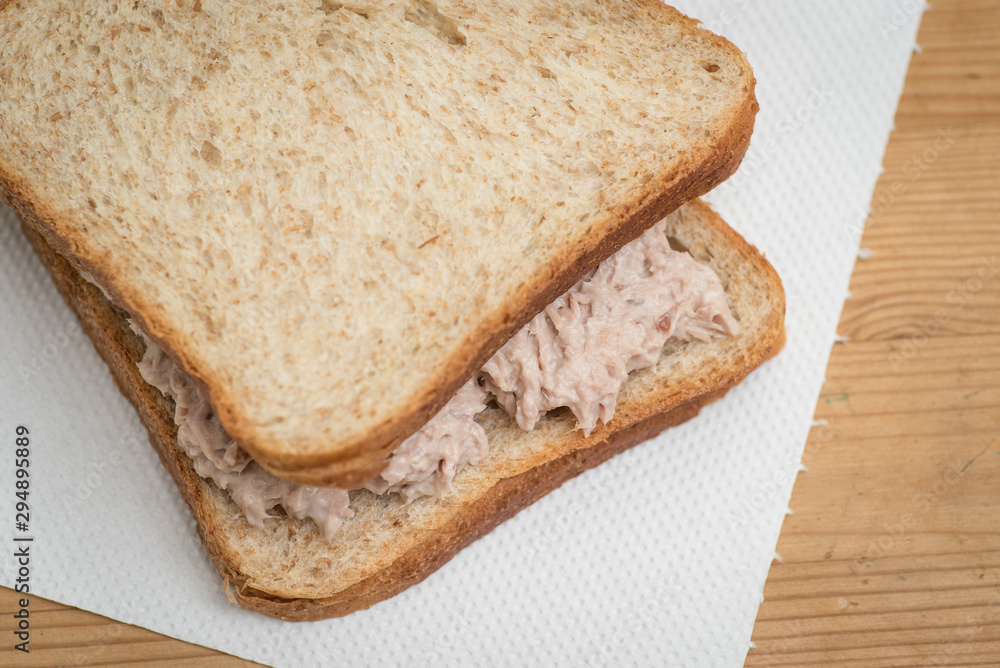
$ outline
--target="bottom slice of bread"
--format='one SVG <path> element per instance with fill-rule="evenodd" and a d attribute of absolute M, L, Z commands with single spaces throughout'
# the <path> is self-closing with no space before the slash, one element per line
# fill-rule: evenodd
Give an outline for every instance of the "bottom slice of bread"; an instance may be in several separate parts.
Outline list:
<path fill-rule="evenodd" d="M 586 436 L 574 429 L 576 420 L 568 410 L 557 410 L 544 417 L 533 432 L 521 432 L 508 415 L 493 405 L 477 417 L 489 436 L 490 454 L 455 477 L 453 492 L 442 498 L 424 497 L 406 505 L 395 495 L 377 496 L 365 490 L 350 493 L 354 515 L 331 541 L 322 540 L 315 525 L 282 516 L 267 520 L 263 528 L 250 527 L 226 492 L 195 474 L 189 458 L 177 449 L 173 402 L 143 380 L 137 367 L 145 346 L 127 325 L 128 314 L 111 303 L 26 224 L 24 230 L 112 373 L 121 391 L 136 407 L 153 444 L 196 519 L 202 540 L 225 581 L 226 593 L 243 607 L 288 620 L 312 620 L 345 615 L 386 599 L 419 582 L 450 560 L 459 550 L 571 478 L 671 426 L 695 417 L 703 406 L 719 397 L 780 348 L 783 341 L 784 297 L 780 279 L 766 260 L 705 204 L 695 200 L 668 216 L 667 233 L 674 247 L 711 266 L 721 278 L 741 330 L 739 336 L 706 342 L 668 343 L 656 367 L 632 373 L 619 396 L 615 417 Z"/>

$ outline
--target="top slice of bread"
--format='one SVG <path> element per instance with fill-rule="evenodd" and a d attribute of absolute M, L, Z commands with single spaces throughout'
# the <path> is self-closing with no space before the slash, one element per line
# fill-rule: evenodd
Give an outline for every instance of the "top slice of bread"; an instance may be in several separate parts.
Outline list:
<path fill-rule="evenodd" d="M 310 483 L 356 484 L 372 476 L 395 445 L 424 423 L 517 329 L 601 260 L 685 201 L 710 189 L 734 171 L 746 150 L 756 109 L 752 71 L 737 48 L 656 0 L 333 2 L 329 0 L 127 2 L 9 0 L 0 6 L 0 195 L 79 269 L 88 271 L 206 391 L 224 426 L 262 465 L 284 478 Z"/>

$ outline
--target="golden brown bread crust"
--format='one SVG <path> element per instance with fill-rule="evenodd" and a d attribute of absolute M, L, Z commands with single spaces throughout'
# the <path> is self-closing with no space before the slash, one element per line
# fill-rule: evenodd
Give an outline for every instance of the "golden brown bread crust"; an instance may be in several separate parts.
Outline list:
<path fill-rule="evenodd" d="M 447 526 L 448 530 L 436 532 L 416 548 L 410 550 L 389 567 L 333 596 L 320 599 L 283 599 L 241 585 L 245 579 L 241 574 L 220 569 L 234 587 L 233 593 L 241 606 L 287 620 L 308 621 L 343 616 L 385 600 L 420 582 L 449 561 L 462 549 L 570 479 L 668 428 L 682 423 L 696 416 L 702 407 L 725 394 L 726 388 L 635 424 L 594 444 L 512 478 L 503 479 L 486 495 L 467 507 Z"/>
<path fill-rule="evenodd" d="M 553 438 L 552 444 L 566 454 L 547 461 L 543 452 L 521 473 L 501 480 L 472 501 L 443 509 L 451 514 L 441 525 L 423 533 L 401 555 L 336 592 L 310 596 L 290 595 L 288 582 L 269 582 L 265 577 L 242 570 L 257 568 L 252 554 L 254 542 L 240 540 L 251 529 L 243 522 L 220 517 L 216 488 L 195 475 L 189 459 L 175 448 L 176 428 L 172 419 L 172 403 L 143 381 L 135 364 L 142 357 L 142 344 L 125 324 L 124 313 L 109 303 L 27 224 L 24 229 L 70 305 L 75 310 L 124 394 L 137 408 L 161 459 L 174 479 L 197 522 L 204 545 L 241 606 L 288 620 L 311 620 L 345 615 L 386 599 L 423 580 L 464 547 L 568 479 L 667 428 L 694 417 L 705 404 L 717 398 L 775 352 L 783 342 L 784 303 L 779 280 L 765 260 L 703 204 L 694 201 L 687 208 L 706 228 L 703 240 L 694 235 L 685 241 L 693 245 L 709 241 L 739 249 L 741 274 L 729 274 L 728 280 L 753 279 L 773 291 L 766 312 L 743 317 L 743 326 L 756 333 L 754 344 L 717 375 L 683 384 L 683 391 L 644 394 L 640 400 L 623 401 L 611 425 L 602 425 L 586 440 L 577 433 L 567 451 L 566 436 Z M 292 522 L 284 521 L 291 533 L 301 533 Z M 300 549 L 292 541 L 289 550 Z"/>
<path fill-rule="evenodd" d="M 602 260 L 683 203 L 712 189 L 735 171 L 747 150 L 757 108 L 751 68 L 737 48 L 727 41 L 697 28 L 697 23 L 655 0 L 643 0 L 638 4 L 648 12 L 665 14 L 666 20 L 680 20 L 688 31 L 705 35 L 707 40 L 730 54 L 744 68 L 750 83 L 743 92 L 745 102 L 712 144 L 703 144 L 687 158 L 685 170 L 662 174 L 645 185 L 630 204 L 608 211 L 607 233 L 568 261 L 555 263 L 551 273 L 534 277 L 518 293 L 510 295 L 509 306 L 481 320 L 452 357 L 438 368 L 421 391 L 411 396 L 408 406 L 369 431 L 330 450 L 290 454 L 285 444 L 264 440 L 246 418 L 225 384 L 212 378 L 184 344 L 180 334 L 158 338 L 149 320 L 158 316 L 143 304 L 144 295 L 113 293 L 113 297 L 133 314 L 142 326 L 199 385 L 207 395 L 227 430 L 266 468 L 284 478 L 310 484 L 335 484 L 348 487 L 360 484 L 382 470 L 385 459 L 399 443 L 427 421 L 496 350 L 538 312 Z M 0 163 L 0 198 L 7 202 L 58 252 L 102 280 L 116 272 L 105 260 L 83 261 L 75 246 L 80 241 L 57 236 L 57 216 L 30 184 L 18 180 L 11 167 Z M 112 281 L 100 280 L 107 287 Z"/>

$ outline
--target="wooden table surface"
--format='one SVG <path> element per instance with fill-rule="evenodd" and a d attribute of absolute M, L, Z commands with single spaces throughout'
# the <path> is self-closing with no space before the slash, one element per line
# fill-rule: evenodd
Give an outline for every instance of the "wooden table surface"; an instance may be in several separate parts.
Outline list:
<path fill-rule="evenodd" d="M 861 247 L 871 249 L 871 258 L 857 262 L 838 331 L 850 341 L 834 346 L 814 418 L 827 423 L 813 428 L 803 456 L 807 470 L 798 476 L 777 548 L 781 560 L 772 563 L 746 666 L 1000 666 L 1000 3 L 983 0 L 935 0 L 925 15 L 898 113 Z"/>
<path fill-rule="evenodd" d="M 803 456 L 808 471 L 799 474 L 777 549 L 782 559 L 772 565 L 746 666 L 1000 666 L 1000 3 L 983 0 L 935 0 L 920 29 L 921 52 L 913 58 L 887 154 L 862 243 L 873 255 L 857 263 L 838 331 L 850 341 L 834 346 L 815 417 L 827 423 L 813 428 Z M 10 650 L 17 595 L 0 587 L 0 665 L 150 665 L 221 666 L 254 664 L 33 596 L 31 657 Z"/>

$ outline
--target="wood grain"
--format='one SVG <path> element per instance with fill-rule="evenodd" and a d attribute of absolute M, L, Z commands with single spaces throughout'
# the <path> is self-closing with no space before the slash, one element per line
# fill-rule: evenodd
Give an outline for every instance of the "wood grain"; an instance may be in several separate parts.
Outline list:
<path fill-rule="evenodd" d="M 186 666 L 218 666 L 224 668 L 246 667 L 260 665 L 212 650 L 173 639 L 142 628 L 122 623 L 88 612 L 31 596 L 29 605 L 31 625 L 30 654 L 12 649 L 12 642 L 5 640 L 0 648 L 0 665 L 43 667 L 70 666 Z M 19 594 L 0 586 L 0 635 L 9 640 L 15 625 L 12 615 L 17 609 Z"/>
<path fill-rule="evenodd" d="M 834 346 L 815 417 L 828 423 L 813 428 L 803 458 L 807 470 L 798 477 L 777 548 L 782 559 L 771 567 L 746 666 L 900 667 L 905 666 L 1000 666 L 1000 175 L 1000 5 L 974 0 L 936 0 L 925 16 L 898 113 L 862 243 L 873 254 L 856 265 L 838 331 L 850 341 Z"/>
<path fill-rule="evenodd" d="M 778 546 L 783 561 L 773 564 L 754 631 L 747 666 L 1000 666 L 1000 273 L 980 278 L 1000 257 L 1000 8 L 989 0 L 935 0 L 920 29 L 922 52 L 913 58 L 873 205 L 862 244 L 874 254 L 857 265 L 838 331 L 851 341 L 834 347 L 815 417 L 829 422 L 812 430 L 803 458 L 808 470 L 799 476 Z M 33 596 L 32 665 L 256 665 Z M 0 633 L 9 633 L 17 595 L 0 587 Z M 2 665 L 30 665 L 5 643 L 0 652 Z M 955 140 L 934 154 L 942 135 Z"/>

